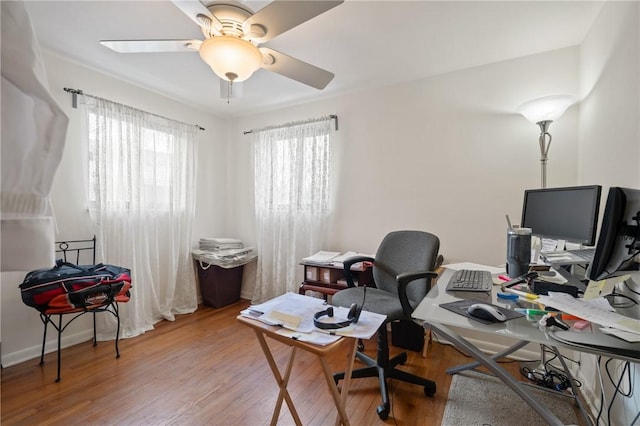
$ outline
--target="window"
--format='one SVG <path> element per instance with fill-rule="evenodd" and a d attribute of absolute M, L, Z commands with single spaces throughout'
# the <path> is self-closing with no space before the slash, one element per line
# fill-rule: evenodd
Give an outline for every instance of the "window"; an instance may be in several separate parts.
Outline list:
<path fill-rule="evenodd" d="M 319 135 L 314 137 L 307 137 L 299 141 L 294 139 L 276 140 L 272 142 L 272 154 L 275 159 L 272 180 L 272 186 L 273 196 L 268 208 L 275 211 L 292 210 L 301 212 L 313 209 L 327 210 L 329 202 L 328 197 L 329 193 L 325 190 L 328 186 L 329 172 L 329 140 L 328 135 Z M 302 147 L 296 147 L 298 143 Z"/>
<path fill-rule="evenodd" d="M 303 257 L 322 249 L 331 212 L 330 198 L 331 194 L 331 155 L 332 147 L 331 118 L 326 118 L 258 131 L 253 135 L 254 147 L 254 167 L 255 207 L 258 259 L 256 284 L 253 298 L 254 302 L 261 302 L 288 291 L 297 291 L 301 278 L 298 263 Z"/>
<path fill-rule="evenodd" d="M 88 146 L 88 188 L 89 212 L 97 239 L 99 257 L 103 262 L 125 266 L 131 270 L 135 296 L 121 309 L 121 336 L 135 336 L 153 328 L 153 324 L 161 319 L 173 320 L 175 313 L 189 313 L 197 308 L 197 296 L 191 254 L 196 187 L 198 131 L 196 126 L 168 119 L 104 99 L 83 95 L 83 133 Z M 105 321 L 103 330 L 115 329 L 115 321 L 108 316 L 98 322 Z"/>
<path fill-rule="evenodd" d="M 134 199 L 139 195 L 145 209 L 152 209 L 158 211 L 168 211 L 172 205 L 172 159 L 175 154 L 176 139 L 174 135 L 161 130 L 144 127 L 134 130 L 133 123 L 92 113 L 88 114 L 89 162 L 89 202 L 95 204 L 100 197 L 101 185 L 98 184 L 100 173 L 109 173 L 111 184 L 103 189 L 102 200 L 107 203 L 108 209 L 115 210 L 130 210 Z M 99 167 L 97 158 L 104 155 L 104 163 Z M 126 138 L 134 132 L 138 134 L 140 138 Z M 106 137 L 99 142 L 101 135 Z M 137 182 L 137 187 L 132 180 Z"/>

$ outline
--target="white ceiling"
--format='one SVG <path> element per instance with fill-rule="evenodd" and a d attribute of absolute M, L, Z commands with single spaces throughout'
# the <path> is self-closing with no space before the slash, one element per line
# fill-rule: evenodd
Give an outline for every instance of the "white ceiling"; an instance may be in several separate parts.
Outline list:
<path fill-rule="evenodd" d="M 103 39 L 203 39 L 200 29 L 170 1 L 27 1 L 27 7 L 42 48 L 61 55 L 180 101 L 220 115 L 238 115 L 374 87 L 378 87 L 581 44 L 603 2 L 561 1 L 466 1 L 364 1 L 350 0 L 264 44 L 277 50 L 335 73 L 333 80 L 322 92 L 265 70 L 259 70 L 243 84 L 243 96 L 229 101 L 220 97 L 219 80 L 197 53 L 152 53 L 118 54 L 99 44 Z M 269 2 L 245 1 L 245 5 L 256 11 Z"/>

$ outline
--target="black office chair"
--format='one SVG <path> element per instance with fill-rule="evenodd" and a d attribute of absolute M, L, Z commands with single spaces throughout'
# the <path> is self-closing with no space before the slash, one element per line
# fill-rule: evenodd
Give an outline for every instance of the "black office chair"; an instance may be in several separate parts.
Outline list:
<path fill-rule="evenodd" d="M 438 276 L 434 271 L 438 261 L 439 240 L 437 236 L 426 232 L 416 231 L 396 231 L 386 235 L 379 247 L 374 258 L 360 256 L 348 259 L 344 263 L 344 272 L 349 287 L 334 294 L 331 304 L 349 308 L 354 303 L 364 310 L 386 315 L 387 319 L 378 330 L 377 359 L 371 358 L 359 349 L 355 355 L 367 366 L 353 371 L 351 378 L 378 377 L 383 403 L 377 407 L 377 413 L 382 420 L 386 420 L 390 411 L 390 407 L 387 386 L 387 377 L 423 386 L 426 396 L 434 396 L 437 387 L 433 381 L 416 376 L 396 368 L 397 365 L 405 363 L 407 359 L 406 351 L 389 360 L 389 352 L 387 330 L 387 323 L 395 321 L 412 321 L 411 314 L 419 302 L 425 297 L 431 286 L 431 281 Z M 363 261 L 373 261 L 373 275 L 375 287 L 364 288 L 355 286 L 350 271 L 351 265 Z M 334 374 L 335 383 L 344 378 L 344 373 Z"/>

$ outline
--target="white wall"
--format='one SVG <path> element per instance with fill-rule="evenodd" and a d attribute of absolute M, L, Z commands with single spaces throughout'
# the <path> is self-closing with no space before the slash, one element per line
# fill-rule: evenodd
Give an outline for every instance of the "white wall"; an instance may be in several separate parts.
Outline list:
<path fill-rule="evenodd" d="M 580 92 L 582 99 L 580 106 L 579 131 L 580 142 L 579 161 L 579 180 L 595 181 L 607 186 L 619 186 L 640 187 L 640 59 L 639 6 L 637 2 L 606 3 L 580 49 Z"/>
<path fill-rule="evenodd" d="M 252 177 L 249 136 L 243 136 L 242 131 L 328 114 L 337 114 L 339 118 L 338 145 L 338 184 L 335 217 L 328 233 L 327 249 L 339 251 L 354 250 L 373 254 L 385 233 L 397 229 L 420 229 L 435 233 L 441 240 L 441 251 L 449 262 L 465 260 L 488 264 L 504 264 L 506 223 L 505 214 L 509 214 L 514 224 L 520 221 L 523 189 L 539 187 L 540 175 L 538 139 L 539 128 L 514 112 L 519 104 L 535 97 L 558 92 L 578 93 L 578 47 L 564 49 L 397 85 L 245 117 L 234 120 L 231 144 L 232 162 L 236 166 L 230 179 L 235 196 L 232 201 L 234 232 L 253 239 Z M 574 185 L 577 178 L 577 108 L 573 107 L 556 123 L 551 126 L 554 142 L 551 148 L 548 169 L 548 186 Z"/>
<path fill-rule="evenodd" d="M 86 203 L 83 141 L 80 134 L 80 111 L 71 107 L 71 95 L 62 89 L 68 87 L 82 90 L 86 93 L 108 99 L 183 122 L 197 124 L 205 128 L 199 135 L 198 187 L 193 189 L 197 194 L 197 210 L 194 226 L 194 248 L 199 237 L 227 235 L 228 219 L 226 205 L 228 196 L 227 166 L 229 162 L 228 154 L 229 126 L 228 122 L 191 107 L 137 87 L 54 55 L 44 53 L 44 58 L 52 93 L 70 119 L 64 153 L 52 187 L 51 198 L 59 229 L 55 240 L 92 238 L 93 234 Z M 2 340 L 2 364 L 7 366 L 39 355 L 42 336 L 42 325 L 35 310 L 22 304 L 18 287 L 26 272 L 4 276 L 1 286 Z M 63 335 L 63 344 L 68 345 L 89 339 L 92 335 L 88 328 L 90 315 L 74 322 Z M 49 328 L 47 351 L 54 349 L 55 333 Z"/>
<path fill-rule="evenodd" d="M 580 93 L 582 98 L 579 117 L 579 182 L 599 182 L 604 186 L 603 203 L 605 202 L 608 186 L 618 186 L 640 188 L 640 6 L 638 2 L 607 2 L 604 6 L 580 48 Z M 581 353 L 579 373 L 588 401 L 598 405 L 600 399 L 600 388 L 595 368 L 597 358 Z M 635 391 L 631 398 L 617 397 L 613 412 L 612 424 L 630 424 L 640 409 L 640 395 Z M 604 389 L 607 395 L 606 401 L 611 401 L 614 394 L 612 384 L 603 372 Z M 618 361 L 611 369 L 616 380 L 620 377 L 624 364 Z M 640 382 L 640 370 L 635 363 L 631 365 L 636 387 Z M 628 386 L 624 385 L 624 391 L 628 391 Z"/>

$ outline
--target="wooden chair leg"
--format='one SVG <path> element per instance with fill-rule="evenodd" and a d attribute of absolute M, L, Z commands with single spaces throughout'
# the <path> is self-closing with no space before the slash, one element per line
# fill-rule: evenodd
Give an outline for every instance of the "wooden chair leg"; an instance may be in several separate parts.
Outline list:
<path fill-rule="evenodd" d="M 431 330 L 426 330 L 425 328 L 425 343 L 423 346 L 422 357 L 425 358 L 426 358 L 427 354 L 428 346 L 431 341 L 432 337 Z"/>

